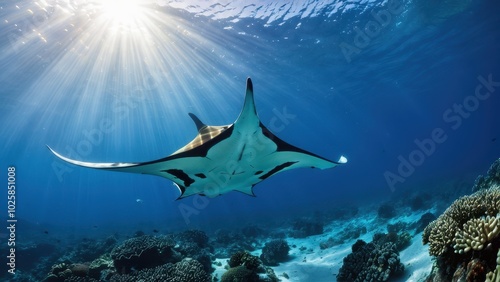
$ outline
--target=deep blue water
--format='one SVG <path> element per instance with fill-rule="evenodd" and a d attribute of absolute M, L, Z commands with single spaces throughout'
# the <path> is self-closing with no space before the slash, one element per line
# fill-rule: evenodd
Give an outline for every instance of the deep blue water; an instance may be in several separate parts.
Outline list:
<path fill-rule="evenodd" d="M 291 217 L 348 204 L 364 204 L 389 200 L 393 193 L 431 185 L 437 194 L 442 184 L 461 180 L 472 185 L 475 175 L 484 172 L 500 154 L 500 29 L 499 4 L 495 1 L 475 1 L 466 5 L 460 0 L 438 5 L 432 1 L 372 2 L 347 4 L 337 1 L 293 2 L 292 8 L 284 4 L 242 4 L 191 6 L 165 1 L 161 5 L 151 4 L 141 8 L 143 15 L 130 24 L 112 22 L 97 5 L 87 2 L 38 5 L 28 1 L 1 4 L 0 43 L 0 118 L 1 174 L 7 183 L 7 167 L 16 167 L 16 216 L 47 229 L 64 226 L 74 233 L 111 232 L 116 229 L 138 229 L 153 226 L 168 230 L 265 221 L 275 217 Z M 262 122 L 269 126 L 280 110 L 294 116 L 274 128 L 274 134 L 290 143 L 331 159 L 344 155 L 350 160 L 347 164 L 330 170 L 301 169 L 283 172 L 255 186 L 255 198 L 234 192 L 212 199 L 188 198 L 176 201 L 179 193 L 169 180 L 152 176 L 100 171 L 66 165 L 47 151 L 46 144 L 67 156 L 76 151 L 80 160 L 108 162 L 147 161 L 167 156 L 191 140 L 197 132 L 187 113 L 194 112 L 207 124 L 220 125 L 235 122 L 243 102 L 246 76 L 253 78 L 257 109 Z M 399 164 L 413 157 L 416 165 L 402 177 L 398 171 Z M 1 215 L 6 216 L 7 190 L 3 188 L 0 203 Z M 388 172 L 400 177 L 392 185 L 386 180 Z M 111 122 L 112 128 L 103 134 L 102 121 Z M 428 145 L 426 153 L 415 141 Z M 82 145 L 85 140 L 94 142 L 90 148 Z M 484 86 L 485 79 L 495 81 L 489 87 Z M 186 209 L 192 213 L 188 217 L 180 211 Z"/>

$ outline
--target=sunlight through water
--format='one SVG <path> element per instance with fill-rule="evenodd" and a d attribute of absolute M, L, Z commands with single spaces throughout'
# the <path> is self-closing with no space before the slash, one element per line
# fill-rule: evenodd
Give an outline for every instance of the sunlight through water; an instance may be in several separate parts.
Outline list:
<path fill-rule="evenodd" d="M 3 21 L 10 29 L 8 34 L 9 44 L 4 44 L 0 57 L 16 66 L 10 71 L 24 72 L 31 83 L 22 87 L 27 88 L 18 100 L 29 114 L 12 127 L 14 133 L 27 124 L 40 124 L 39 128 L 47 128 L 50 124 L 50 131 L 64 132 L 64 139 L 59 141 L 63 147 L 67 142 L 78 142 L 82 137 L 82 128 L 99 126 L 101 120 L 110 120 L 114 126 L 115 134 L 142 136 L 150 135 L 160 128 L 166 132 L 174 130 L 173 126 L 179 122 L 190 122 L 187 112 L 203 113 L 210 109 L 215 116 L 226 115 L 228 124 L 238 115 L 225 109 L 227 103 L 240 102 L 243 89 L 244 78 L 248 74 L 243 67 L 241 78 L 235 80 L 235 74 L 226 74 L 225 67 L 234 67 L 237 49 L 227 47 L 234 39 L 225 38 L 222 30 L 210 28 L 202 23 L 194 24 L 192 16 L 185 17 L 174 9 L 149 1 L 130 1 L 107 0 L 103 1 L 73 1 L 51 5 L 46 2 L 37 3 L 21 1 L 3 9 L 13 11 Z M 182 132 L 169 140 L 181 144 L 195 132 Z M 129 138 L 118 138 L 113 145 L 127 146 L 134 142 Z M 163 147 L 162 154 L 170 153 L 177 145 L 166 151 Z M 9 72 L 0 75 L 8 78 Z M 67 118 L 60 119 L 61 114 Z"/>
<path fill-rule="evenodd" d="M 146 14 L 140 4 L 140 1 L 134 0 L 105 0 L 98 2 L 101 4 L 102 16 L 111 22 L 112 25 L 124 26 L 129 27 L 133 27 L 140 26 L 141 22 L 147 20 Z"/>

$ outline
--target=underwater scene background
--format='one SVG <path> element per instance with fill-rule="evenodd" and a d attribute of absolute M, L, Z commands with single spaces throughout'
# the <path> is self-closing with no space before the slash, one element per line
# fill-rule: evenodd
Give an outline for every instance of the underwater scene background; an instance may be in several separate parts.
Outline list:
<path fill-rule="evenodd" d="M 235 281 L 427 281 L 486 281 L 498 281 L 496 259 L 500 242 L 497 225 L 500 202 L 496 187 L 500 182 L 500 97 L 500 4 L 496 1 L 408 1 L 404 0 L 370 1 L 110 1 L 3 1 L 0 5 L 0 159 L 4 185 L 0 199 L 1 281 Z M 254 186 L 255 198 L 234 191 L 215 198 L 195 196 L 177 200 L 180 191 L 169 180 L 155 176 L 101 171 L 73 166 L 59 160 L 47 149 L 47 145 L 64 155 L 89 162 L 142 162 L 166 157 L 192 140 L 198 131 L 187 113 L 193 113 L 210 126 L 233 124 L 242 109 L 246 77 L 253 79 L 256 108 L 261 121 L 278 137 L 298 147 L 335 161 L 342 154 L 350 161 L 332 170 L 302 169 L 279 173 Z M 469 243 L 483 237 L 478 244 Z"/>

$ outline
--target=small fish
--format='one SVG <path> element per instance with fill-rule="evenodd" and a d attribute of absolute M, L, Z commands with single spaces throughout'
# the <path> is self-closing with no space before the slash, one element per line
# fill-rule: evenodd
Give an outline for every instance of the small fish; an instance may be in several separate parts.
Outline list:
<path fill-rule="evenodd" d="M 137 201 L 136 202 L 140 204 L 144 203 L 143 202 L 143 200 L 139 198 L 135 200 Z"/>
<path fill-rule="evenodd" d="M 50 233 L 46 230 L 43 232 L 46 234 Z"/>
<path fill-rule="evenodd" d="M 159 231 L 156 229 L 153 230 L 154 233 L 158 233 Z"/>

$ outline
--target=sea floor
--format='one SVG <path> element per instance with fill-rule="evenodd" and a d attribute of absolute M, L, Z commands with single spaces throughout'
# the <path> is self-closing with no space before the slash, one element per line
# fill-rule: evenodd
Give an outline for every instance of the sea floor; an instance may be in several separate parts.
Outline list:
<path fill-rule="evenodd" d="M 291 248 L 288 260 L 273 268 L 280 281 L 336 281 L 336 276 L 342 266 L 344 257 L 351 253 L 351 246 L 358 240 L 371 241 L 374 234 L 379 233 L 387 233 L 387 224 L 393 224 L 399 222 L 404 222 L 410 225 L 418 221 L 422 215 L 430 210 L 412 212 L 381 223 L 375 211 L 367 213 L 348 220 L 335 221 L 325 225 L 325 233 L 304 238 L 297 238 L 287 237 L 286 239 Z M 400 261 L 404 264 L 405 270 L 402 276 L 390 279 L 390 281 L 396 281 L 421 282 L 425 280 L 431 271 L 433 262 L 428 252 L 428 247 L 422 244 L 421 232 L 413 235 L 409 246 L 400 252 Z M 320 243 L 336 236 L 345 229 L 354 226 L 363 226 L 367 227 L 367 232 L 359 237 L 325 249 L 320 249 Z M 222 265 L 217 267 L 213 274 L 219 277 L 226 271 L 225 266 L 229 258 L 217 259 Z M 251 252 L 252 255 L 260 256 L 262 249 L 258 249 Z"/>
<path fill-rule="evenodd" d="M 210 250 L 210 256 L 216 259 L 211 263 L 214 270 L 211 274 L 215 281 L 219 281 L 228 268 L 228 262 L 232 254 L 239 251 L 249 251 L 252 255 L 260 257 L 265 244 L 275 239 L 285 239 L 290 248 L 287 258 L 280 261 L 278 265 L 271 266 L 276 276 L 282 281 L 297 281 L 306 282 L 337 281 L 337 277 L 346 257 L 352 253 L 352 247 L 359 239 L 370 243 L 376 234 L 387 233 L 390 226 L 403 226 L 402 232 L 407 232 L 410 236 L 406 245 L 399 252 L 399 260 L 404 266 L 404 272 L 398 276 L 392 277 L 388 281 L 424 282 L 432 270 L 433 259 L 428 252 L 428 247 L 422 244 L 422 228 L 416 228 L 424 215 L 431 213 L 437 217 L 458 195 L 449 193 L 446 197 L 437 199 L 433 196 L 427 199 L 423 207 L 417 208 L 411 206 L 408 199 L 416 197 L 400 197 L 383 202 L 339 208 L 341 210 L 324 211 L 285 218 L 278 222 L 263 222 L 249 225 L 256 229 L 256 235 L 248 235 L 243 232 L 245 225 L 237 227 L 233 226 L 222 229 L 205 231 L 209 246 L 202 251 Z M 19 247 L 19 257 L 26 257 L 30 259 L 30 264 L 18 265 L 18 276 L 13 280 L 11 276 L 0 275 L 0 281 L 41 281 L 50 273 L 53 265 L 63 262 L 74 264 L 90 263 L 101 255 L 111 253 L 112 248 L 121 245 L 125 241 L 138 236 L 137 229 L 119 232 L 113 231 L 113 226 L 108 226 L 109 233 L 101 229 L 96 237 L 83 239 L 74 235 L 70 238 L 65 238 L 53 230 L 46 231 L 34 230 L 29 233 L 38 235 L 30 240 L 22 240 L 27 243 Z M 317 235 L 301 234 L 297 236 L 297 220 L 308 222 L 321 222 L 321 231 Z M 175 231 L 157 230 L 148 225 L 143 227 L 141 233 L 155 238 L 170 234 L 182 234 L 183 230 Z M 110 237 L 114 237 L 112 245 L 103 251 L 95 251 Z M 391 207 L 394 215 L 381 217 L 381 206 Z M 110 271 L 115 271 L 111 261 Z M 421 194 L 424 199 L 426 194 Z"/>

